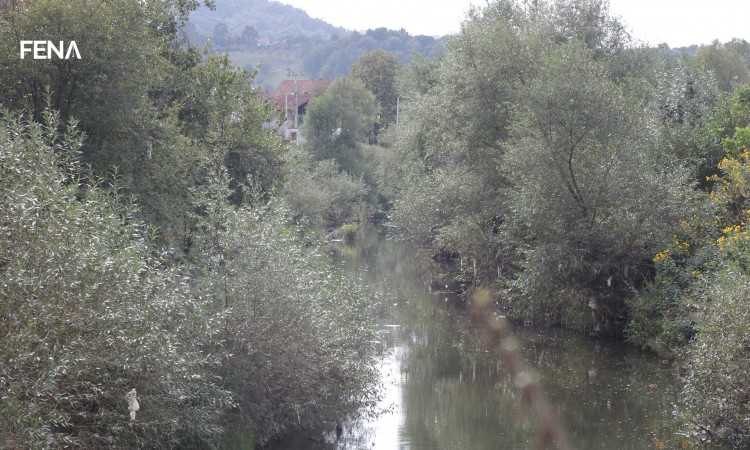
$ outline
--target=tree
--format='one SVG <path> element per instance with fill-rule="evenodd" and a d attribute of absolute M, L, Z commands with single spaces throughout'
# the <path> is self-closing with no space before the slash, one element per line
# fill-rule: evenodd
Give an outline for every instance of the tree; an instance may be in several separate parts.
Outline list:
<path fill-rule="evenodd" d="M 362 175 L 358 164 L 359 156 L 358 145 L 369 140 L 378 109 L 376 98 L 364 87 L 361 81 L 347 77 L 337 79 L 331 84 L 323 95 L 310 101 L 304 126 L 307 141 L 306 146 L 313 155 L 315 160 L 335 159 L 342 169 L 354 175 Z"/>
<path fill-rule="evenodd" d="M 715 79 L 693 59 L 684 55 L 676 58 L 668 48 L 656 52 L 647 70 L 643 71 L 644 76 L 652 85 L 653 102 L 663 133 L 665 150 L 681 161 L 695 168 L 698 181 L 705 184 L 706 176 L 712 174 L 722 154 L 720 145 L 709 145 L 705 135 L 712 129 L 711 120 L 719 98 Z"/>
<path fill-rule="evenodd" d="M 747 207 L 750 196 L 750 122 L 747 88 L 741 88 L 731 97 L 731 101 L 716 110 L 713 124 L 718 125 L 729 118 L 735 132 L 721 141 L 725 156 L 717 165 L 717 172 L 709 178 L 710 194 L 697 197 L 691 217 L 682 223 L 672 242 L 653 257 L 657 273 L 654 282 L 631 302 L 632 318 L 628 335 L 633 341 L 666 357 L 678 359 L 680 366 L 686 369 L 684 388 L 680 395 L 681 413 L 687 421 L 703 431 L 708 439 L 727 442 L 735 447 L 747 444 L 747 395 L 743 392 L 750 379 L 750 366 L 746 357 L 749 337 L 745 319 L 748 313 L 747 292 L 750 281 L 750 218 Z"/>
<path fill-rule="evenodd" d="M 226 48 L 229 44 L 229 31 L 227 26 L 224 22 L 220 22 L 215 24 L 212 33 L 212 38 L 214 45 L 218 48 Z"/>
<path fill-rule="evenodd" d="M 0 225 L 0 284 L 0 370 L 4 391 L 0 404 L 0 446 L 43 448 L 70 447 L 94 448 L 113 447 L 123 448 L 210 445 L 221 431 L 221 418 L 234 404 L 231 393 L 216 383 L 213 370 L 222 363 L 224 352 L 216 345 L 219 319 L 211 305 L 192 294 L 187 271 L 169 264 L 168 256 L 155 250 L 147 227 L 134 217 L 138 212 L 119 197 L 117 185 L 111 188 L 81 166 L 78 158 L 83 138 L 73 122 L 63 126 L 56 112 L 44 110 L 45 123 L 32 123 L 4 110 L 0 118 L 0 206 L 8 215 Z M 125 394 L 135 387 L 142 408 L 130 426 Z"/>
<path fill-rule="evenodd" d="M 628 317 L 623 301 L 648 280 L 649 249 L 656 249 L 669 235 L 674 220 L 685 213 L 676 207 L 685 188 L 682 167 L 665 153 L 661 130 L 641 134 L 634 130 L 654 127 L 650 87 L 642 77 L 651 58 L 648 52 L 632 48 L 622 25 L 608 13 L 606 1 L 525 2 L 499 1 L 471 12 L 460 33 L 447 41 L 445 54 L 410 69 L 401 84 L 404 101 L 395 147 L 407 166 L 392 216 L 407 236 L 434 244 L 436 253 L 450 255 L 452 274 L 456 283 L 507 283 L 502 297 L 510 300 L 513 314 L 558 322 L 566 314 L 570 326 L 601 329 L 604 333 L 620 334 Z M 644 207 L 646 200 L 665 206 L 656 213 Z M 465 258 L 477 259 L 477 270 L 466 271 Z M 585 299 L 596 298 L 589 308 Z M 591 322 L 591 308 L 598 308 Z"/>
<path fill-rule="evenodd" d="M 210 264 L 212 268 L 207 280 L 206 292 L 225 300 L 230 308 L 227 322 L 228 338 L 225 345 L 232 352 L 224 381 L 237 396 L 239 403 L 235 419 L 243 428 L 250 427 L 259 446 L 277 436 L 294 431 L 316 434 L 375 403 L 377 374 L 374 364 L 376 351 L 371 344 L 375 330 L 367 295 L 363 290 L 337 272 L 315 246 L 304 245 L 297 230 L 288 227 L 289 217 L 284 209 L 275 205 L 269 208 L 244 208 L 228 212 L 219 237 L 224 259 Z"/>
<path fill-rule="evenodd" d="M 522 87 L 532 78 L 538 64 L 536 53 L 545 46 L 528 38 L 533 34 L 532 23 L 521 8 L 508 0 L 490 4 L 481 14 L 475 11 L 459 33 L 447 41 L 445 52 L 430 60 L 419 60 L 409 66 L 400 80 L 401 120 L 397 128 L 394 146 L 404 168 L 398 189 L 402 195 L 394 201 L 393 220 L 400 225 L 405 236 L 416 241 L 436 244 L 435 253 L 455 256 L 451 278 L 456 284 L 489 283 L 514 272 L 512 249 L 500 240 L 500 225 L 506 221 L 509 186 L 501 164 L 509 129 Z M 477 259 L 478 273 L 474 273 L 472 264 L 460 265 L 461 257 Z"/>
<path fill-rule="evenodd" d="M 253 27 L 249 25 L 246 25 L 243 30 L 241 36 L 242 41 L 246 44 L 250 44 L 251 45 L 256 43 L 259 37 L 258 31 Z"/>
<path fill-rule="evenodd" d="M 196 137 L 201 144 L 223 155 L 223 163 L 229 172 L 233 203 L 238 205 L 250 199 L 253 194 L 261 194 L 266 196 L 283 182 L 282 169 L 283 140 L 269 129 L 263 127 L 264 123 L 271 120 L 273 112 L 271 104 L 260 99 L 252 84 L 255 72 L 233 65 L 227 54 L 212 54 L 210 47 L 205 50 L 204 61 L 193 68 L 189 75 L 196 83 L 183 104 L 184 132 L 190 136 Z"/>
<path fill-rule="evenodd" d="M 48 2 L 29 2 L 28 9 L 11 11 L 9 15 L 0 19 L 0 58 L 6 58 L 0 65 L 8 68 L 0 72 L 0 96 L 4 104 L 15 109 L 29 109 L 38 120 L 45 107 L 47 91 L 51 99 L 51 106 L 66 118 L 75 117 L 81 128 L 89 137 L 83 149 L 85 162 L 90 163 L 101 173 L 113 165 L 119 165 L 128 175 L 133 169 L 131 158 L 143 157 L 147 132 L 153 129 L 149 122 L 154 118 L 147 102 L 149 89 L 159 80 L 165 69 L 165 59 L 162 52 L 166 33 L 157 30 L 160 23 L 165 27 L 175 19 L 157 4 L 135 1 L 89 3 L 84 1 L 68 1 L 57 0 Z M 36 64 L 29 60 L 20 61 L 17 57 L 18 36 L 42 35 L 51 41 L 75 41 L 82 54 L 81 60 L 53 60 L 48 64 Z"/>
<path fill-rule="evenodd" d="M 608 2 L 600 0 L 553 0 L 549 16 L 551 23 L 550 29 L 555 43 L 575 43 L 587 49 L 595 59 L 612 57 L 622 52 L 630 41 L 630 37 L 622 23 L 617 18 L 610 15 Z M 536 13 L 532 9 L 532 14 Z"/>
<path fill-rule="evenodd" d="M 686 172 L 659 151 L 660 135 L 643 132 L 652 128 L 652 118 L 637 100 L 629 96 L 626 89 L 609 80 L 610 71 L 607 65 L 594 61 L 583 48 L 564 44 L 542 61 L 544 65 L 539 77 L 528 85 L 526 108 L 516 125 L 513 142 L 509 147 L 506 161 L 515 185 L 512 208 L 515 213 L 512 219 L 529 242 L 524 271 L 514 281 L 509 293 L 518 307 L 537 309 L 526 313 L 535 317 L 549 315 L 554 322 L 570 311 L 585 329 L 589 308 L 593 314 L 595 331 L 610 334 L 620 334 L 626 325 L 625 299 L 644 285 L 650 255 L 667 242 L 684 214 L 681 205 L 685 204 Z"/>
<path fill-rule="evenodd" d="M 385 128 L 396 120 L 397 95 L 396 88 L 396 78 L 399 68 L 397 56 L 380 49 L 362 55 L 350 70 L 350 76 L 359 80 L 374 94 L 380 105 L 380 114 L 373 131 L 375 141 L 380 130 Z"/>
<path fill-rule="evenodd" d="M 746 59 L 747 53 L 747 49 L 742 47 L 739 43 L 727 44 L 721 44 L 718 40 L 709 45 L 700 47 L 697 52 L 695 57 L 705 68 L 713 73 L 716 78 L 719 89 L 725 92 L 729 92 L 733 91 L 735 87 L 741 84 L 750 82 L 750 68 Z"/>
<path fill-rule="evenodd" d="M 359 220 L 363 209 L 367 187 L 362 179 L 355 178 L 345 172 L 341 172 L 335 160 L 327 160 L 312 162 L 309 154 L 303 150 L 294 154 L 287 165 L 289 172 L 286 185 L 282 195 L 294 214 L 294 223 L 303 223 L 309 227 L 318 230 L 338 227 L 348 222 L 355 222 Z"/>

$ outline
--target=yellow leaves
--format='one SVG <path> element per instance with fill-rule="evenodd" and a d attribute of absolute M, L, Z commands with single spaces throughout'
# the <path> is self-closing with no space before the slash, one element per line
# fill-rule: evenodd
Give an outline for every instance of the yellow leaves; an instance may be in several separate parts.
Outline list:
<path fill-rule="evenodd" d="M 689 242 L 683 241 L 675 240 L 670 248 L 656 254 L 653 259 L 653 262 L 658 263 L 666 260 L 668 256 L 672 253 L 677 255 L 681 255 L 685 253 L 689 250 L 690 246 Z"/>
<path fill-rule="evenodd" d="M 717 204 L 736 204 L 750 197 L 750 152 L 746 149 L 736 156 L 727 156 L 720 161 L 717 167 L 722 172 L 721 176 L 712 175 L 705 178 L 715 184 L 714 190 L 710 193 L 710 200 Z M 739 223 L 724 227 L 721 235 L 716 240 L 716 244 L 721 251 L 730 252 L 747 252 L 746 247 L 750 237 L 750 209 L 736 218 Z"/>
<path fill-rule="evenodd" d="M 737 157 L 725 157 L 718 163 L 717 168 L 722 171 L 722 176 L 716 175 L 707 176 L 706 180 L 715 184 L 716 188 L 710 195 L 711 200 L 718 201 L 729 201 L 741 198 L 746 198 L 750 196 L 750 152 L 744 151 Z"/>
<path fill-rule="evenodd" d="M 721 251 L 727 251 L 737 248 L 735 247 L 741 243 L 750 242 L 750 210 L 746 211 L 747 217 L 743 221 L 738 224 L 728 226 L 722 229 L 722 233 L 723 235 L 717 238 L 716 242 Z"/>
<path fill-rule="evenodd" d="M 662 252 L 656 254 L 653 259 L 653 262 L 658 263 L 664 261 L 667 257 L 671 250 L 667 249 Z"/>
<path fill-rule="evenodd" d="M 724 171 L 730 163 L 730 159 L 726 157 L 725 157 L 718 163 L 717 167 L 721 170 Z M 714 175 L 710 178 L 716 179 L 718 175 Z"/>
<path fill-rule="evenodd" d="M 738 244 L 750 241 L 750 229 L 747 222 L 743 222 L 743 223 L 727 227 L 722 230 L 724 236 L 717 238 L 716 242 L 721 251 L 726 251 L 730 250 Z"/>
<path fill-rule="evenodd" d="M 722 201 L 720 197 L 716 195 L 716 193 L 713 189 L 709 194 L 709 200 L 713 203 L 718 203 Z M 714 176 L 714 180 L 708 180 L 715 183 L 718 181 L 718 177 Z M 709 179 L 709 177 L 706 178 Z"/>

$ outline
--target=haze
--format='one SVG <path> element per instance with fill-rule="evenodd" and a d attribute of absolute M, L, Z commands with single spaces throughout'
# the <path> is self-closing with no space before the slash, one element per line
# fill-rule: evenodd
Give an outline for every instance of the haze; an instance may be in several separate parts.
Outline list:
<path fill-rule="evenodd" d="M 733 38 L 750 39 L 750 28 L 746 22 L 750 14 L 750 2 L 734 0 L 693 1 L 677 0 L 611 0 L 611 10 L 614 15 L 621 17 L 636 38 L 652 44 L 665 42 L 674 47 L 709 43 L 715 39 L 725 42 Z M 431 0 L 330 0 L 323 2 L 316 0 L 281 0 L 281 2 L 305 10 L 311 17 L 320 18 L 334 25 L 353 30 L 364 30 L 384 27 L 397 30 L 403 28 L 413 35 L 440 36 L 457 32 L 470 7 L 485 5 L 487 0 L 453 0 L 448 2 Z"/>

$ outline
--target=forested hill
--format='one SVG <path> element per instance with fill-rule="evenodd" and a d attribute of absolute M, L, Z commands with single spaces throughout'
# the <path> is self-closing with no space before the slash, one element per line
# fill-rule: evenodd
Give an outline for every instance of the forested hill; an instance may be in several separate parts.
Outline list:
<path fill-rule="evenodd" d="M 412 36 L 404 30 L 390 30 L 383 28 L 358 32 L 336 27 L 320 19 L 314 19 L 300 9 L 269 0 L 216 0 L 215 11 L 203 7 L 192 13 L 185 30 L 191 42 L 202 47 L 210 39 L 215 50 L 228 52 L 233 62 L 251 69 L 261 67 L 254 82 L 268 90 L 272 90 L 291 71 L 309 78 L 332 78 L 346 74 L 353 63 L 364 53 L 380 48 L 396 55 L 401 63 L 408 63 L 416 54 L 429 56 L 438 41 L 434 36 Z"/>
<path fill-rule="evenodd" d="M 303 10 L 271 0 L 217 0 L 213 11 L 203 6 L 191 14 L 190 21 L 194 27 L 193 31 L 208 38 L 212 36 L 217 25 L 225 25 L 230 35 L 241 37 L 246 27 L 253 27 L 260 37 L 275 40 L 287 39 L 296 36 L 316 37 L 330 40 L 331 36 L 349 33 L 345 29 L 336 27 L 322 20 L 312 18 Z"/>

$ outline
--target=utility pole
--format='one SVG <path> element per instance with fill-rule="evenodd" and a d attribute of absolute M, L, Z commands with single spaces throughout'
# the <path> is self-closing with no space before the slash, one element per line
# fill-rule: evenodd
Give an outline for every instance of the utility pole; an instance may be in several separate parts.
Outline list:
<path fill-rule="evenodd" d="M 304 75 L 303 73 L 291 70 L 292 69 L 287 68 L 287 77 L 294 77 L 294 87 L 295 103 L 294 126 L 295 130 L 298 126 L 298 106 L 299 108 L 298 99 L 298 81 L 299 77 Z"/>
<path fill-rule="evenodd" d="M 285 112 L 284 110 L 285 118 L 284 126 L 285 128 L 285 136 L 288 140 L 289 136 L 289 120 L 288 113 L 289 109 L 288 100 L 288 96 L 294 94 L 294 92 L 289 92 L 285 94 Z"/>
<path fill-rule="evenodd" d="M 397 96 L 396 115 L 396 125 L 400 124 L 399 123 L 400 104 L 400 96 Z"/>

